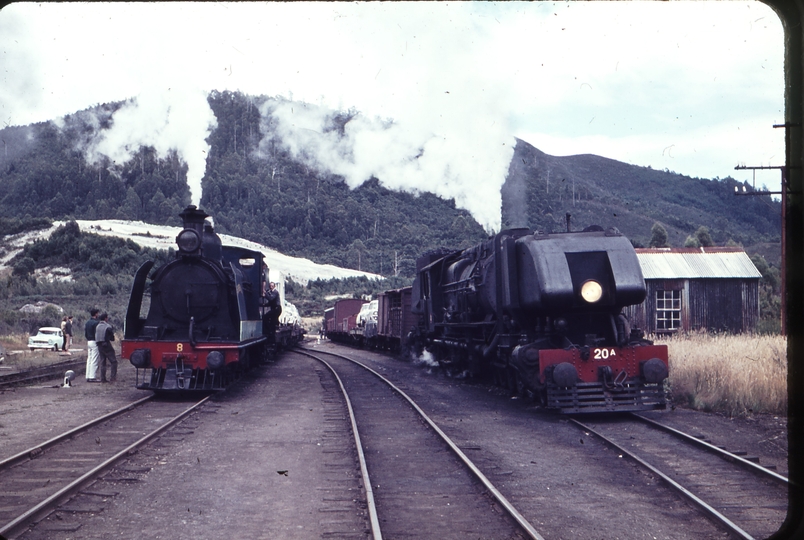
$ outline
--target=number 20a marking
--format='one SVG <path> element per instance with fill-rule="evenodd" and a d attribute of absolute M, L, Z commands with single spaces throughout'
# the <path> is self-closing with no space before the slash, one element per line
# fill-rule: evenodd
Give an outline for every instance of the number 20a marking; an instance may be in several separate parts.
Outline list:
<path fill-rule="evenodd" d="M 601 348 L 593 349 L 594 356 L 592 357 L 596 360 L 603 360 L 616 356 L 616 351 L 613 349 Z"/>

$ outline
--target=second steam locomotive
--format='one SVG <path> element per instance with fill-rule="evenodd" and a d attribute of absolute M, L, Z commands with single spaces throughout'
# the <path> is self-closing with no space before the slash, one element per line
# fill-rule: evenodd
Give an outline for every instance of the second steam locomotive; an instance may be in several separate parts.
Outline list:
<path fill-rule="evenodd" d="M 184 225 L 176 239 L 178 250 L 175 259 L 152 272 L 153 262 L 145 262 L 136 273 L 126 316 L 122 353 L 137 369 L 137 388 L 163 391 L 206 391 L 223 389 L 242 372 L 277 349 L 300 340 L 303 331 L 297 323 L 282 324 L 279 319 L 281 301 L 277 292 L 267 290 L 267 270 L 261 252 L 233 246 L 224 246 L 202 210 L 190 205 L 180 214 Z M 150 305 L 143 306 L 147 286 L 150 293 Z M 140 313 L 146 306 L 148 310 L 144 318 Z"/>
<path fill-rule="evenodd" d="M 666 406 L 664 383 L 668 375 L 668 348 L 645 339 L 641 330 L 632 327 L 622 312 L 623 307 L 643 302 L 647 292 L 638 259 L 631 243 L 614 228 L 607 230 L 594 226 L 580 232 L 543 234 L 520 228 L 503 231 L 471 249 L 451 251 L 443 250 L 425 255 L 417 261 L 417 275 L 410 291 L 389 291 L 391 298 L 400 297 L 398 314 L 384 313 L 382 293 L 376 331 L 366 326 L 359 338 L 370 345 L 394 339 L 419 354 L 428 350 L 442 366 L 454 371 L 493 375 L 498 382 L 514 390 L 535 394 L 546 407 L 568 413 L 658 409 Z M 328 323 L 334 337 L 349 338 L 339 320 Z M 401 331 L 398 325 L 383 324 L 383 319 L 410 320 L 414 323 Z"/>

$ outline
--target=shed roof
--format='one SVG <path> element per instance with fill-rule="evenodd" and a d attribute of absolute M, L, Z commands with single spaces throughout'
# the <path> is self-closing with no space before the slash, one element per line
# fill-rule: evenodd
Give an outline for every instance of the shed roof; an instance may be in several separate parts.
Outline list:
<path fill-rule="evenodd" d="M 741 248 L 725 247 L 700 248 L 639 248 L 635 250 L 645 279 L 688 279 L 711 278 L 747 279 L 758 279 L 762 276 L 746 253 Z"/>

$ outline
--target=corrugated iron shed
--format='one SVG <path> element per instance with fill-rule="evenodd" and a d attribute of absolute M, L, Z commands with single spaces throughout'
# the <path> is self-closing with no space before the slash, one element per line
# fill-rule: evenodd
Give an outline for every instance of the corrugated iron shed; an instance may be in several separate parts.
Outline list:
<path fill-rule="evenodd" d="M 743 279 L 759 279 L 761 275 L 745 252 L 741 248 L 721 247 L 700 248 L 639 248 L 635 250 L 645 279 L 691 279 L 714 278 Z"/>

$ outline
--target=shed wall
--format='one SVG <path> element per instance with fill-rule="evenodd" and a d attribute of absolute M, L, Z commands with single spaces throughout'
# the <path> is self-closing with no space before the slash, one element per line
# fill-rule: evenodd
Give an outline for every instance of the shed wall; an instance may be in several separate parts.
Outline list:
<path fill-rule="evenodd" d="M 681 290 L 681 330 L 686 331 L 703 329 L 736 333 L 755 331 L 759 318 L 759 281 L 755 279 L 694 279 L 692 280 L 646 280 L 647 298 L 642 304 L 625 308 L 624 312 L 634 326 L 641 328 L 647 333 L 656 333 L 656 304 L 657 290 Z"/>

